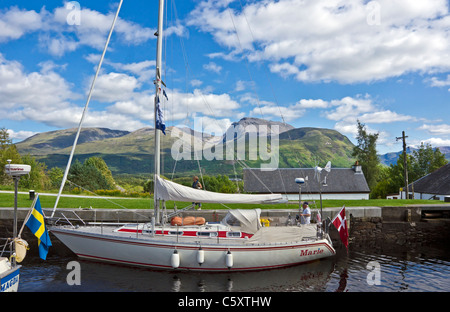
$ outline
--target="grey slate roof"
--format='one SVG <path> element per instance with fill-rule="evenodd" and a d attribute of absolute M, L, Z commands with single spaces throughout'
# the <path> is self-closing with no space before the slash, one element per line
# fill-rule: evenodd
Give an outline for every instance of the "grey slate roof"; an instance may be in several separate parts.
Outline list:
<path fill-rule="evenodd" d="M 306 183 L 302 185 L 302 193 L 319 193 L 319 185 L 315 176 L 314 168 L 281 168 L 271 171 L 263 171 L 260 169 L 246 168 L 244 171 L 244 189 L 246 192 L 263 193 L 279 193 L 286 194 L 299 192 L 299 185 L 295 183 L 295 178 L 304 178 L 309 177 Z M 357 172 L 351 168 L 332 168 L 327 175 L 327 186 L 322 187 L 322 193 L 371 193 L 362 171 Z M 325 176 L 326 172 L 322 170 L 322 181 Z"/>
<path fill-rule="evenodd" d="M 423 193 L 441 195 L 450 195 L 450 163 L 425 176 L 414 182 L 414 192 L 419 193 Z M 410 184 L 408 189 L 412 193 L 412 184 Z"/>

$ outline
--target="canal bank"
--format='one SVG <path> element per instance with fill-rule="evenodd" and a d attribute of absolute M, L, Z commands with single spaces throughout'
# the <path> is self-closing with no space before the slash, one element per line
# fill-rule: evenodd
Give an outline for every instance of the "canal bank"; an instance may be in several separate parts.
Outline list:
<path fill-rule="evenodd" d="M 361 247 L 383 249 L 399 246 L 419 247 L 429 244 L 438 244 L 447 242 L 450 237 L 450 204 L 437 205 L 413 205 L 402 207 L 346 207 L 346 216 L 349 228 L 350 244 Z M 111 223 L 119 222 L 124 223 L 146 222 L 152 219 L 153 210 L 111 209 L 58 209 L 56 215 L 60 220 L 68 223 L 77 224 L 84 222 L 97 222 L 98 226 L 106 226 Z M 264 209 L 261 213 L 261 218 L 268 219 L 271 226 L 276 226 L 290 222 L 294 222 L 299 209 Z M 0 237 L 12 237 L 12 220 L 15 211 L 11 208 L 0 208 Z M 226 214 L 227 210 L 194 210 L 179 212 L 183 216 L 203 217 L 210 222 L 220 221 Z M 53 251 L 63 255 L 69 252 L 65 246 L 59 243 L 56 238 L 52 235 Z M 341 207 L 322 209 L 323 219 L 332 218 L 339 212 Z M 336 248 L 342 247 L 337 231 L 332 224 L 330 230 L 330 235 Z M 19 230 L 30 208 L 18 208 L 18 224 Z M 21 236 L 28 241 L 31 246 L 37 243 L 35 238 L 26 227 Z M 51 215 L 51 209 L 43 209 L 46 216 Z M 313 221 L 319 210 L 312 209 Z M 32 247 L 29 253 L 34 254 L 38 249 Z M 168 213 L 173 211 L 168 209 Z"/>

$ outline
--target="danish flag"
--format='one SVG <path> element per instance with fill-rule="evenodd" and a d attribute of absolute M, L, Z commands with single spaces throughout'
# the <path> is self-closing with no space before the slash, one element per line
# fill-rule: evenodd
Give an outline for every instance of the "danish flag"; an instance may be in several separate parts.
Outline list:
<path fill-rule="evenodd" d="M 349 238 L 347 223 L 345 212 L 345 206 L 344 206 L 332 221 L 332 222 L 338 231 L 340 236 L 341 240 L 346 247 L 347 249 L 348 247 L 348 236 Z"/>

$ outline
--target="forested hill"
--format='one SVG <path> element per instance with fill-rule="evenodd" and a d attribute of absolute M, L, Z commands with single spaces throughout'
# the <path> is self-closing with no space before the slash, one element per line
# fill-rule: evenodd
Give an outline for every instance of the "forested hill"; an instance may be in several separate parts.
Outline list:
<path fill-rule="evenodd" d="M 257 130 L 259 125 L 277 125 L 279 129 L 279 167 L 286 168 L 311 167 L 317 165 L 325 165 L 326 161 L 331 161 L 334 167 L 350 167 L 354 160 L 352 156 L 353 145 L 347 137 L 334 130 L 318 128 L 295 128 L 289 125 L 253 118 L 244 118 L 231 126 L 243 126 L 254 125 Z M 153 170 L 154 131 L 150 128 L 145 128 L 132 132 L 113 130 L 101 128 L 87 128 L 82 130 L 74 158 L 83 161 L 92 156 L 99 156 L 103 158 L 113 174 L 125 173 L 136 174 L 150 174 Z M 205 173 L 210 175 L 223 174 L 234 176 L 235 170 L 239 176 L 243 170 L 238 164 L 226 159 L 224 153 L 224 160 L 184 160 L 175 161 L 172 155 L 172 147 L 184 140 L 189 141 L 192 147 L 201 147 L 210 151 L 219 148 L 217 143 L 227 144 L 226 138 L 200 134 L 186 128 L 182 129 L 170 127 L 166 131 L 166 135 L 161 135 L 162 165 L 162 174 L 171 175 L 175 167 L 176 176 L 198 174 L 199 162 Z M 68 129 L 37 134 L 15 145 L 21 154 L 29 154 L 38 160 L 45 163 L 49 169 L 55 167 L 65 168 L 75 136 L 76 129 Z M 258 167 L 262 163 L 261 159 L 249 160 L 248 149 L 244 163 L 250 167 Z M 256 136 L 266 136 L 268 133 L 258 132 Z M 240 135 L 235 133 L 234 141 Z M 178 132 L 178 137 L 171 134 Z"/>

